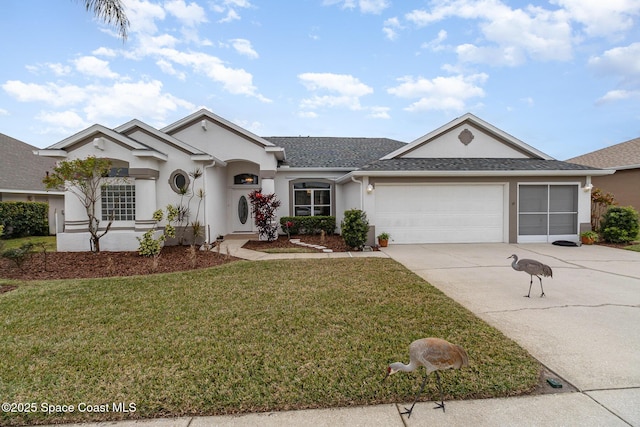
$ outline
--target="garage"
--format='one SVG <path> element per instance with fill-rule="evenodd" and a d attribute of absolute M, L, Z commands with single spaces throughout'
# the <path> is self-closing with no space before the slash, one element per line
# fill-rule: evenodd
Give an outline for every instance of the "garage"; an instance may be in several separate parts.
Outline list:
<path fill-rule="evenodd" d="M 507 233 L 505 195 L 505 184 L 422 184 L 408 185 L 378 184 L 375 188 L 375 217 L 374 221 L 376 233 L 389 232 L 393 243 L 459 243 L 504 242 L 508 241 Z"/>

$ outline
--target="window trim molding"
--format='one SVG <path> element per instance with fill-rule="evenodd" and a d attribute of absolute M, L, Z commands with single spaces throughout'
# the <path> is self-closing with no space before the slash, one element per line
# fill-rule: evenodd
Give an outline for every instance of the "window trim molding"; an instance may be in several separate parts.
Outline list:
<path fill-rule="evenodd" d="M 300 178 L 294 179 L 289 181 L 289 210 L 290 216 L 295 216 L 295 192 L 294 185 L 306 182 L 317 182 L 329 184 L 330 196 L 330 215 L 335 217 L 336 201 L 336 188 L 335 181 L 331 179 L 323 178 L 315 178 L 311 177 L 309 178 Z"/>
<path fill-rule="evenodd" d="M 183 175 L 185 178 L 185 188 L 188 189 L 191 183 L 191 181 L 188 173 L 181 169 L 175 169 L 171 174 L 168 180 L 168 182 L 172 190 L 176 193 L 181 195 L 183 194 L 180 188 L 176 185 L 175 180 L 178 175 Z"/>

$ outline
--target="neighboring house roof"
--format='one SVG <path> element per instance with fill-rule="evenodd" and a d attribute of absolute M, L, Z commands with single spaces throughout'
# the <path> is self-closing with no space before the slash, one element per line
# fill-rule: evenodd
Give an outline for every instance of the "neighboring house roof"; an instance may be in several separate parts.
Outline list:
<path fill-rule="evenodd" d="M 625 169 L 640 168 L 640 138 L 636 138 L 631 140 L 575 157 L 567 160 L 567 162 L 581 164 L 599 168 L 614 169 Z"/>
<path fill-rule="evenodd" d="M 48 191 L 41 180 L 46 176 L 47 171 L 51 172 L 55 166 L 56 161 L 49 158 L 45 158 L 34 155 L 34 150 L 38 150 L 37 148 L 21 141 L 0 133 L 0 192 L 31 193 L 43 193 Z"/>
<path fill-rule="evenodd" d="M 294 168 L 327 168 L 351 170 L 359 168 L 407 144 L 406 143 L 386 138 L 314 137 L 265 137 L 265 139 L 276 145 L 285 149 L 286 155 L 286 161 L 284 165 Z"/>

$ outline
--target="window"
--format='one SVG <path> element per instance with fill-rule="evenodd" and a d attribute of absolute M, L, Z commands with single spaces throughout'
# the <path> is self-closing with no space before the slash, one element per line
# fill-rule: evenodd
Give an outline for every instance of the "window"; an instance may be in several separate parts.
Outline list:
<path fill-rule="evenodd" d="M 185 171 L 181 170 L 174 170 L 170 176 L 169 181 L 170 186 L 175 193 L 181 194 L 185 194 L 190 184 L 189 175 Z"/>
<path fill-rule="evenodd" d="M 519 190 L 519 235 L 527 236 L 556 235 L 570 235 L 577 234 L 578 198 L 578 185 L 520 185 Z"/>
<path fill-rule="evenodd" d="M 135 185 L 102 185 L 101 200 L 102 220 L 127 221 L 131 221 L 135 220 Z"/>
<path fill-rule="evenodd" d="M 253 174 L 243 173 L 244 174 L 239 174 L 234 176 L 234 185 L 257 185 L 258 183 L 258 176 Z"/>
<path fill-rule="evenodd" d="M 315 181 L 309 181 L 305 182 L 298 182 L 293 184 L 293 208 L 294 216 L 316 216 L 320 215 L 327 216 L 332 214 L 332 184 L 327 182 Z"/>

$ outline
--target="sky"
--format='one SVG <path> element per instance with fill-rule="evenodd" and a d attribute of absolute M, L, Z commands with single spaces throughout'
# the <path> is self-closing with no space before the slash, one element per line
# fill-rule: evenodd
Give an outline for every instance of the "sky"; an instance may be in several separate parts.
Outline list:
<path fill-rule="evenodd" d="M 260 136 L 384 137 L 410 142 L 469 112 L 560 161 L 640 136 L 640 0 L 268 0 L 123 0 L 130 23 L 128 40 L 122 41 L 116 29 L 84 10 L 84 0 L 3 0 L 0 4 L 0 132 L 43 149 L 96 123 L 113 128 L 136 118 L 159 129 L 204 108 Z"/>

